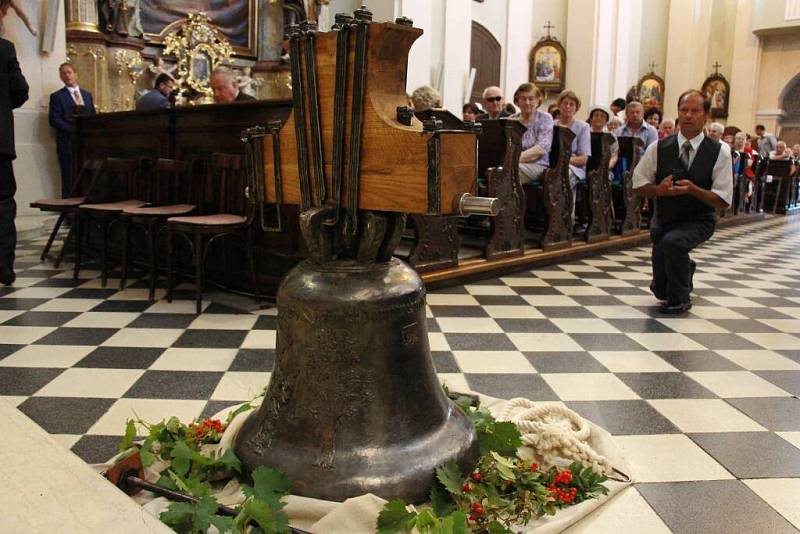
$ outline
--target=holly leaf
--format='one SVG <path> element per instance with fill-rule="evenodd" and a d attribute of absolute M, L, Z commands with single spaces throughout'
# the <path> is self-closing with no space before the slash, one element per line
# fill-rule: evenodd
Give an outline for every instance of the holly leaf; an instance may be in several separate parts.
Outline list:
<path fill-rule="evenodd" d="M 389 534 L 406 533 L 410 532 L 415 525 L 417 520 L 417 514 L 406 511 L 406 503 L 399 499 L 396 499 L 388 502 L 380 513 L 377 520 L 377 532 L 380 534 Z"/>
<path fill-rule="evenodd" d="M 437 478 L 449 493 L 459 495 L 463 493 L 462 484 L 462 475 L 460 470 L 455 461 L 451 460 L 436 469 L 436 474 Z"/>
<path fill-rule="evenodd" d="M 201 499 L 199 503 L 171 503 L 166 511 L 159 515 L 160 520 L 177 532 L 182 533 L 186 532 L 191 533 L 205 533 L 212 524 L 218 521 L 216 514 L 218 506 L 217 502 L 213 497 L 207 496 Z"/>
<path fill-rule="evenodd" d="M 243 484 L 241 487 L 243 492 L 247 497 L 251 497 L 262 500 L 274 510 L 279 510 L 285 506 L 281 499 L 288 494 L 291 484 L 290 480 L 282 471 L 262 466 L 255 469 L 252 473 L 253 483 L 253 487 L 248 486 Z"/>
<path fill-rule="evenodd" d="M 480 454 L 484 455 L 491 451 L 494 451 L 504 456 L 514 456 L 518 447 L 522 446 L 521 434 L 515 425 L 510 422 L 498 422 L 494 421 L 482 428 L 477 427 L 480 449 Z"/>
<path fill-rule="evenodd" d="M 441 526 L 439 532 L 442 534 L 468 534 L 467 519 L 467 515 L 461 511 L 456 511 L 441 520 Z"/>
<path fill-rule="evenodd" d="M 455 504 L 450 494 L 436 481 L 435 481 L 430 491 L 430 498 L 433 511 L 436 516 L 441 517 L 447 516 L 455 510 Z"/>
<path fill-rule="evenodd" d="M 134 441 L 136 437 L 136 428 L 134 420 L 128 420 L 126 423 L 126 428 L 125 432 L 124 437 L 119 447 L 120 452 L 125 451 L 133 446 Z"/>

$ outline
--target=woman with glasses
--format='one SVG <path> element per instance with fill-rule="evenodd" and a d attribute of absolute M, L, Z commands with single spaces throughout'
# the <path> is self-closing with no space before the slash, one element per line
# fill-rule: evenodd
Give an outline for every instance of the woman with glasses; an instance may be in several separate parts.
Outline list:
<path fill-rule="evenodd" d="M 522 184 L 534 182 L 540 183 L 545 172 L 549 165 L 549 153 L 551 148 L 553 135 L 553 119 L 548 113 L 538 110 L 542 97 L 540 90 L 533 83 L 524 83 L 514 92 L 514 102 L 521 112 L 512 116 L 518 120 L 527 128 L 522 138 L 522 151 L 520 157 L 519 179 Z"/>

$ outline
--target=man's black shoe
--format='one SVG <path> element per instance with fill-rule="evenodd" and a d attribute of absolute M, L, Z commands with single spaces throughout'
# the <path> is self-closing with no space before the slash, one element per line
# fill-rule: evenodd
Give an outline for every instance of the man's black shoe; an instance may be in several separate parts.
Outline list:
<path fill-rule="evenodd" d="M 14 271 L 6 267 L 0 267 L 0 284 L 7 285 L 11 285 L 16 280 L 16 276 Z"/>
<path fill-rule="evenodd" d="M 671 315 L 677 315 L 682 314 L 687 312 L 691 309 L 692 305 L 691 301 L 687 302 L 673 305 L 668 304 L 662 305 L 659 309 L 660 313 Z"/>

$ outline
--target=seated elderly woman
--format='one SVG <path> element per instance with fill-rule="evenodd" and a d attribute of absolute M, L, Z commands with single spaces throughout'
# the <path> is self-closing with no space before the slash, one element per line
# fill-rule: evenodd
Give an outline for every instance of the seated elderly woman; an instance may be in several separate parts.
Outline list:
<path fill-rule="evenodd" d="M 589 108 L 588 122 L 592 133 L 610 133 L 607 126 L 610 118 L 610 111 L 604 105 L 595 105 Z M 609 163 L 609 170 L 614 169 L 618 160 L 619 144 L 614 136 L 614 141 L 611 147 L 611 157 Z M 612 171 L 608 172 L 611 176 Z M 612 136 L 615 134 L 611 133 Z"/>
<path fill-rule="evenodd" d="M 721 123 L 717 122 L 712 122 L 707 129 L 707 136 L 712 139 L 716 141 L 722 141 L 724 131 L 724 127 Z"/>
<path fill-rule="evenodd" d="M 580 108 L 580 99 L 572 90 L 563 90 L 557 98 L 560 113 L 558 125 L 569 128 L 575 135 L 572 144 L 572 155 L 570 159 L 570 184 L 574 192 L 577 181 L 586 179 L 586 164 L 591 153 L 590 129 L 588 124 L 575 118 L 575 115 Z"/>
<path fill-rule="evenodd" d="M 658 134 L 660 139 L 664 138 L 675 133 L 675 122 L 671 119 L 665 119 L 660 123 Z"/>
<path fill-rule="evenodd" d="M 442 107 L 442 99 L 440 93 L 430 86 L 421 86 L 414 90 L 410 98 L 415 112 L 419 112 Z"/>
<path fill-rule="evenodd" d="M 553 135 L 553 120 L 550 114 L 537 109 L 541 103 L 542 95 L 539 89 L 533 83 L 524 83 L 517 88 L 514 94 L 514 103 L 520 108 L 520 112 L 511 117 L 517 119 L 527 128 L 522 138 L 522 151 L 520 157 L 520 164 L 519 177 L 522 184 L 533 182 L 540 182 L 549 164 L 549 153 L 551 148 Z"/>

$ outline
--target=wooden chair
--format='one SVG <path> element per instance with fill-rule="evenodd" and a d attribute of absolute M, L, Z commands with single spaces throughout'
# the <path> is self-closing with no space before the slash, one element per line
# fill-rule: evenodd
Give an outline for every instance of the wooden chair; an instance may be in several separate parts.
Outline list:
<path fill-rule="evenodd" d="M 68 198 L 41 199 L 31 203 L 30 207 L 46 212 L 58 213 L 59 215 L 41 255 L 39 260 L 44 261 L 62 224 L 67 218 L 74 219 L 80 205 L 84 203 L 87 195 L 94 186 L 103 165 L 103 160 L 88 160 L 84 164 L 76 179 L 71 192 Z M 71 225 L 68 234 L 64 240 L 61 250 L 55 261 L 54 267 L 58 268 L 64 256 L 67 245 L 74 237 L 74 226 Z"/>
<path fill-rule="evenodd" d="M 142 162 L 133 159 L 107 158 L 104 165 L 106 176 L 102 190 L 98 192 L 96 200 L 90 197 L 87 202 L 79 206 L 75 222 L 75 232 L 76 254 L 73 277 L 78 279 L 82 262 L 82 241 L 85 224 L 86 237 L 88 242 L 92 223 L 97 223 L 102 231 L 101 254 L 102 287 L 106 287 L 108 274 L 107 266 L 110 228 L 114 223 L 119 221 L 122 212 L 125 208 L 140 207 L 147 204 L 147 182 L 140 179 Z"/>
<path fill-rule="evenodd" d="M 122 230 L 122 272 L 120 282 L 120 290 L 124 290 L 128 275 L 131 232 L 133 228 L 143 229 L 147 243 L 149 276 L 149 300 L 154 301 L 158 267 L 156 251 L 157 236 L 166 229 L 166 222 L 169 217 L 188 215 L 195 211 L 202 198 L 202 173 L 197 172 L 199 164 L 191 165 L 187 162 L 170 159 L 158 159 L 151 168 L 149 206 L 124 208 L 121 214 Z"/>
<path fill-rule="evenodd" d="M 240 155 L 224 154 L 212 154 L 209 170 L 210 187 L 218 196 L 218 203 L 216 212 L 204 215 L 172 217 L 167 220 L 167 301 L 172 302 L 172 283 L 173 239 L 175 234 L 184 238 L 192 251 L 195 273 L 196 295 L 196 312 L 201 314 L 204 265 L 207 252 L 213 242 L 226 236 L 235 235 L 245 239 L 245 249 L 256 301 L 260 300 L 252 249 L 252 225 L 256 210 L 255 188 L 254 177 L 244 172 L 244 157 Z M 223 262 L 227 261 L 223 249 Z"/>

